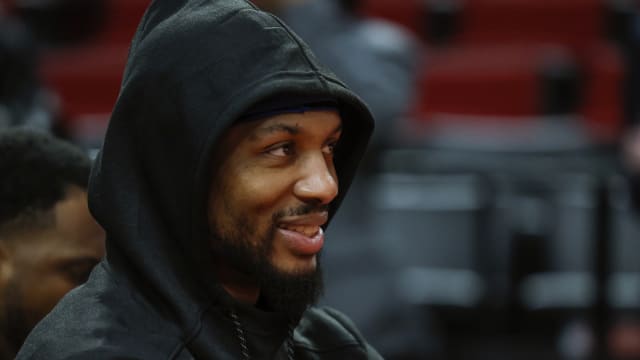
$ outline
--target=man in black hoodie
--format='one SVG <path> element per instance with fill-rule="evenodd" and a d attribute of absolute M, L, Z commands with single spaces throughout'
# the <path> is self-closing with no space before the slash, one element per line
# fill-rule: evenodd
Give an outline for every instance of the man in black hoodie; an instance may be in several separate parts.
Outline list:
<path fill-rule="evenodd" d="M 29 336 L 17 359 L 380 359 L 379 355 L 366 343 L 347 317 L 332 309 L 310 307 L 320 292 L 322 283 L 318 256 L 324 241 L 324 229 L 337 210 L 359 163 L 373 128 L 373 119 L 365 104 L 329 71 L 318 64 L 306 45 L 276 17 L 258 10 L 246 0 L 156 0 L 150 5 L 133 40 L 119 98 L 115 106 L 105 141 L 92 173 L 89 193 L 90 209 L 107 233 L 107 257 L 94 270 L 88 282 L 65 297 Z"/>

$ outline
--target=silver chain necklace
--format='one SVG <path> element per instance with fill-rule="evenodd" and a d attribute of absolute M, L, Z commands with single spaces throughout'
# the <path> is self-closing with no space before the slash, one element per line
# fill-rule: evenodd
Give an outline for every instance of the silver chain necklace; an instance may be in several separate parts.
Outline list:
<path fill-rule="evenodd" d="M 235 329 L 236 335 L 239 341 L 243 360 L 251 360 L 251 358 L 248 347 L 247 343 L 247 339 L 246 335 L 239 318 L 235 310 L 230 310 L 230 316 L 233 322 Z M 289 324 L 288 335 L 286 342 L 286 346 L 287 356 L 288 360 L 295 360 L 294 355 L 293 336 L 294 326 Z"/>

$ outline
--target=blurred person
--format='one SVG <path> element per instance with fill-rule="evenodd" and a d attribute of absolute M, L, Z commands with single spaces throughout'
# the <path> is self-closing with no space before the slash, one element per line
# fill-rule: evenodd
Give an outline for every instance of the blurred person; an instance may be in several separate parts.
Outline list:
<path fill-rule="evenodd" d="M 41 74 L 49 72 L 50 67 L 47 63 L 65 53 L 74 53 L 73 58 L 88 50 L 82 50 L 103 30 L 106 16 L 106 0 L 50 0 L 42 1 L 20 0 L 0 0 L 0 128 L 16 126 L 32 128 L 49 132 L 62 139 L 73 140 L 77 143 L 71 121 L 63 111 L 62 95 L 56 90 L 64 90 L 69 84 L 60 89 L 53 89 L 45 84 Z"/>
<path fill-rule="evenodd" d="M 106 17 L 109 10 L 107 0 L 0 0 L 6 3 L 7 12 L 28 26 L 39 46 L 46 48 L 64 47 L 81 45 L 94 39 L 104 27 Z"/>
<path fill-rule="evenodd" d="M 628 360 L 640 358 L 640 344 L 638 340 L 640 337 L 640 322 L 635 318 L 630 316 L 629 318 L 623 319 L 619 319 L 613 323 L 613 325 L 609 331 L 607 337 L 607 343 L 612 358 L 620 360 L 628 359 Z"/>
<path fill-rule="evenodd" d="M 628 129 L 623 140 L 623 157 L 629 177 L 630 181 L 631 197 L 632 203 L 636 210 L 640 210 L 640 125 L 636 124 Z"/>
<path fill-rule="evenodd" d="M 0 359 L 14 359 L 17 352 L 29 332 L 38 321 L 45 316 L 66 293 L 86 280 L 91 270 L 104 254 L 104 233 L 89 213 L 86 193 L 90 164 L 88 157 L 82 151 L 67 143 L 45 134 L 23 129 L 0 129 Z"/>
<path fill-rule="evenodd" d="M 373 129 L 373 119 L 365 104 L 326 68 L 319 64 L 304 42 L 277 19 L 243 0 L 187 1 L 157 0 L 150 5 L 134 38 L 121 89 L 98 160 L 92 171 L 89 194 L 90 209 L 107 232 L 107 254 L 85 285 L 64 298 L 32 332 L 16 358 L 22 359 L 268 359 L 381 359 L 346 316 L 330 308 L 313 306 L 323 288 L 319 254 L 325 241 L 324 231 L 345 195 Z"/>
<path fill-rule="evenodd" d="M 14 126 L 21 126 L 48 131 L 54 130 L 56 119 L 56 107 L 52 95 L 43 87 L 37 74 L 38 54 L 37 45 L 29 28 L 16 19 L 0 15 L 0 128 Z"/>
<path fill-rule="evenodd" d="M 627 125 L 625 134 L 622 140 L 622 151 L 623 161 L 629 176 L 629 181 L 631 193 L 632 203 L 636 210 L 640 211 L 640 106 L 637 100 L 640 95 L 640 9 L 634 7 L 631 24 L 627 30 L 628 34 L 626 37 L 630 40 L 626 43 L 626 48 L 628 63 L 628 83 L 626 87 L 627 94 L 625 98 L 627 118 Z"/>

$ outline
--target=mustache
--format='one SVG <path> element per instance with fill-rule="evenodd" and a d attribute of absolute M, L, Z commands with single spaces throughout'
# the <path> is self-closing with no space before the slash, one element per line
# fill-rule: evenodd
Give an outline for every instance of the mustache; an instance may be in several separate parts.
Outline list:
<path fill-rule="evenodd" d="M 298 207 L 286 209 L 279 211 L 273 215 L 273 222 L 276 222 L 281 219 L 285 217 L 292 216 L 301 216 L 315 213 L 328 212 L 329 210 L 329 205 L 325 204 L 326 205 L 319 205 L 305 204 Z"/>

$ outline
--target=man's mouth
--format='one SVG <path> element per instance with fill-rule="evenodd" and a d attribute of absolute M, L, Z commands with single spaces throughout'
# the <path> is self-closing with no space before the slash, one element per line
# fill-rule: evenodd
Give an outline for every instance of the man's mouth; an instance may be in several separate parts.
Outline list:
<path fill-rule="evenodd" d="M 293 253 L 304 256 L 314 255 L 321 250 L 324 242 L 324 233 L 322 227 L 327 221 L 328 216 L 328 212 L 320 212 L 298 217 L 285 219 L 277 225 L 278 232 L 286 245 Z"/>
<path fill-rule="evenodd" d="M 306 225 L 284 224 L 280 224 L 279 227 L 283 229 L 296 232 L 310 238 L 313 237 L 318 234 L 320 230 L 320 226 L 310 225 Z"/>

